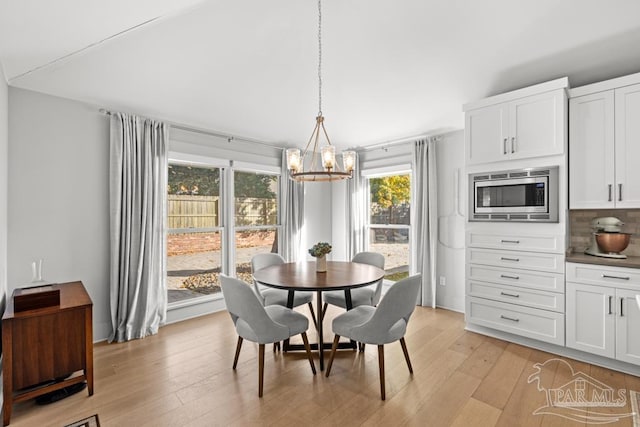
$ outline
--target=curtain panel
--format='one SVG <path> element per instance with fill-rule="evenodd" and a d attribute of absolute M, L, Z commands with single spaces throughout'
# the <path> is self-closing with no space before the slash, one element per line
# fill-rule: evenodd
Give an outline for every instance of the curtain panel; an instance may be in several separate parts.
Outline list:
<path fill-rule="evenodd" d="M 110 298 L 112 329 L 108 342 L 121 342 L 156 334 L 166 318 L 167 300 L 166 269 L 166 237 L 165 233 L 167 178 L 168 126 L 164 123 L 120 113 L 112 113 L 110 133 L 110 229 L 111 241 Z"/>
<path fill-rule="evenodd" d="M 431 137 L 416 141 L 414 145 L 414 183 L 412 187 L 412 212 L 411 216 L 413 235 L 411 240 L 414 246 L 413 255 L 413 269 L 417 272 L 422 274 L 422 280 L 421 305 L 436 308 L 436 272 L 437 216 L 437 182 L 436 159 L 436 137 Z"/>
<path fill-rule="evenodd" d="M 301 232 L 304 222 L 304 184 L 301 182 L 297 182 L 289 178 L 289 173 L 287 166 L 286 150 L 283 150 L 282 157 L 281 189 L 282 199 L 281 210 L 282 208 L 282 247 L 281 254 L 287 262 L 294 262 L 298 261 L 301 243 Z"/>
<path fill-rule="evenodd" d="M 361 175 L 360 158 L 358 153 L 356 153 L 355 161 L 351 179 L 347 181 L 346 201 L 347 225 L 347 253 L 348 259 L 352 259 L 356 254 L 365 250 L 365 240 L 366 224 L 369 213 L 367 203 L 366 185 L 365 180 Z"/>

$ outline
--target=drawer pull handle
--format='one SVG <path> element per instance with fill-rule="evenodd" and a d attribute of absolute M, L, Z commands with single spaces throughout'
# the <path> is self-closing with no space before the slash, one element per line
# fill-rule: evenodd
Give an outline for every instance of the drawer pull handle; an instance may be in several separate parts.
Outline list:
<path fill-rule="evenodd" d="M 618 191 L 619 189 L 618 194 L 618 201 L 622 201 L 623 200 L 622 193 L 622 185 L 624 184 L 618 184 Z"/>
<path fill-rule="evenodd" d="M 504 296 L 514 297 L 515 298 L 519 298 L 519 294 L 512 294 L 500 291 L 502 292 L 500 294 Z"/>
<path fill-rule="evenodd" d="M 506 155 L 507 153 L 507 138 L 504 138 L 503 147 L 503 154 Z"/>
<path fill-rule="evenodd" d="M 503 319 L 515 322 L 519 322 L 520 319 L 516 318 L 512 318 L 507 316 L 501 315 L 500 314 L 500 318 Z"/>
<path fill-rule="evenodd" d="M 504 261 L 510 261 L 519 262 L 519 258 L 514 258 L 504 257 L 499 258 Z"/>
<path fill-rule="evenodd" d="M 624 317 L 623 307 L 624 299 L 622 296 L 620 299 L 620 317 Z"/>
<path fill-rule="evenodd" d="M 502 238 L 501 243 L 507 243 L 518 244 L 521 242 L 518 240 L 507 240 L 503 239 Z"/>
<path fill-rule="evenodd" d="M 612 200 L 612 184 L 608 184 L 608 201 L 611 202 Z"/>
<path fill-rule="evenodd" d="M 612 313 L 612 302 L 613 296 L 608 296 L 609 309 L 608 314 L 611 315 Z"/>
<path fill-rule="evenodd" d="M 626 280 L 630 280 L 630 277 L 620 276 L 615 276 L 604 274 L 602 274 L 602 277 L 605 278 L 613 279 Z"/>
<path fill-rule="evenodd" d="M 515 141 L 515 137 L 512 137 L 511 140 L 511 153 L 515 153 L 516 149 Z"/>
<path fill-rule="evenodd" d="M 519 276 L 514 276 L 502 274 L 499 276 L 502 278 L 504 278 L 518 280 L 519 278 Z"/>

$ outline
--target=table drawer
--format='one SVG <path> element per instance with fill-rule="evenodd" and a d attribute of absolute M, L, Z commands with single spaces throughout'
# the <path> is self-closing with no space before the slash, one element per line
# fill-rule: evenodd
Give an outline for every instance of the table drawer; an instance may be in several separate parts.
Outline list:
<path fill-rule="evenodd" d="M 467 248 L 467 263 L 490 265 L 511 268 L 535 270 L 536 271 L 545 271 L 559 273 L 564 273 L 565 264 L 564 259 L 564 255 L 560 254 L 544 253 L 512 251 L 493 250 L 487 249 Z"/>
<path fill-rule="evenodd" d="M 550 310 L 563 313 L 565 308 L 564 294 L 534 290 L 519 287 L 480 282 L 472 280 L 468 280 L 468 295 L 488 299 L 535 308 Z"/>
<path fill-rule="evenodd" d="M 564 274 L 552 273 L 540 271 L 534 271 L 504 268 L 490 266 L 467 264 L 466 276 L 468 280 L 474 280 L 498 284 L 502 284 L 529 289 L 538 289 L 553 292 L 564 293 Z"/>
<path fill-rule="evenodd" d="M 564 254 L 564 247 L 564 236 L 552 235 L 533 235 L 527 236 L 502 233 L 492 233 L 484 231 L 469 231 L 467 234 L 467 247 L 513 250 L 554 253 Z"/>
<path fill-rule="evenodd" d="M 494 329 L 558 345 L 565 345 L 565 321 L 564 314 L 543 310 L 519 306 L 473 297 L 467 297 L 466 318 L 467 322 Z"/>
<path fill-rule="evenodd" d="M 570 263 L 566 263 L 566 271 L 567 281 L 599 285 L 613 285 L 619 287 L 635 287 L 640 286 L 640 269 L 605 266 L 592 264 Z"/>

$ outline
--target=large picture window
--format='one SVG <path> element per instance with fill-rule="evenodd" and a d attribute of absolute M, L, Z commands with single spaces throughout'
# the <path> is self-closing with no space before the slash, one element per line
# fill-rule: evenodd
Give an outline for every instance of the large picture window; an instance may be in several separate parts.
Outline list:
<path fill-rule="evenodd" d="M 394 282 L 409 276 L 411 223 L 410 213 L 411 197 L 411 174 L 406 171 L 393 174 L 367 176 L 369 213 L 367 227 L 368 231 L 367 240 L 368 250 L 381 253 L 385 256 L 385 262 L 386 280 Z"/>
<path fill-rule="evenodd" d="M 235 255 L 236 277 L 248 283 L 252 281 L 250 261 L 255 254 L 272 252 L 278 253 L 278 243 L 279 215 L 278 207 L 279 199 L 279 176 L 274 174 L 239 171 L 235 171 L 234 176 L 234 189 L 235 207 L 234 211 L 235 227 Z"/>
<path fill-rule="evenodd" d="M 223 234 L 221 184 L 221 169 L 216 167 L 175 164 L 170 164 L 168 169 L 167 244 L 167 272 L 168 302 L 171 303 L 220 292 L 219 277 L 223 265 Z"/>

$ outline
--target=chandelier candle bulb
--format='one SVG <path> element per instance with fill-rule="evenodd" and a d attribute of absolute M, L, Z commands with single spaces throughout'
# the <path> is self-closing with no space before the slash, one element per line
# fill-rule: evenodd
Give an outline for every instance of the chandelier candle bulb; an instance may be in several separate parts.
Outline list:
<path fill-rule="evenodd" d="M 326 170 L 330 170 L 334 169 L 335 161 L 335 147 L 330 145 L 321 147 L 322 159 L 322 165 Z"/>
<path fill-rule="evenodd" d="M 343 165 L 345 172 L 351 173 L 353 171 L 355 164 L 355 151 L 344 151 L 342 154 L 343 161 Z"/>
<path fill-rule="evenodd" d="M 287 157 L 287 163 L 288 169 L 295 172 L 299 172 L 302 168 L 301 166 L 302 160 L 300 154 L 300 149 L 287 149 L 286 153 Z"/>

